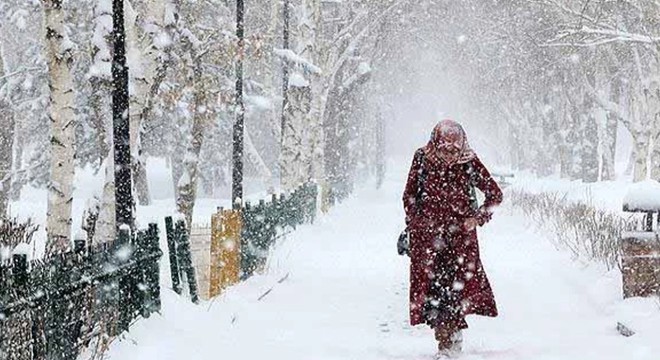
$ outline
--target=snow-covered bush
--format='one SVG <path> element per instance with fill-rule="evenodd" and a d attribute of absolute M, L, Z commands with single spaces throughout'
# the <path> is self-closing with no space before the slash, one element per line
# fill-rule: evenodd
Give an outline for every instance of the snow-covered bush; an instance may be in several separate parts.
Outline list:
<path fill-rule="evenodd" d="M 595 207 L 587 203 L 567 201 L 565 197 L 557 193 L 550 193 L 532 194 L 516 190 L 508 193 L 511 204 L 533 220 L 540 226 L 549 228 L 555 235 L 556 245 L 568 248 L 572 253 L 574 257 L 588 260 L 601 262 L 612 268 L 618 265 L 620 257 L 619 241 L 622 231 L 632 230 L 638 226 L 640 221 L 638 216 L 625 217 Z"/>
<path fill-rule="evenodd" d="M 8 218 L 0 217 L 0 246 L 13 248 L 22 243 L 31 243 L 34 233 L 38 230 L 39 226 L 34 224 L 30 218 L 22 222 L 16 218 Z"/>
<path fill-rule="evenodd" d="M 0 217 L 0 261 L 5 261 L 10 258 L 12 251 L 15 251 L 21 244 L 24 247 L 31 243 L 34 233 L 38 230 L 39 226 L 34 224 L 30 218 L 25 221 L 20 221 L 16 218 L 12 218 Z"/>

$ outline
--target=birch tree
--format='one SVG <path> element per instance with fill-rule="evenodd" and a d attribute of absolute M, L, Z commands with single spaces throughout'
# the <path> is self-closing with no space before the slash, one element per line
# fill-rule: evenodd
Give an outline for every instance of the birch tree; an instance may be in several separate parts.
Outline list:
<path fill-rule="evenodd" d="M 48 240 L 46 245 L 48 254 L 58 253 L 67 250 L 70 244 L 71 226 L 71 215 L 74 169 L 74 136 L 75 116 L 73 106 L 74 92 L 71 71 L 71 67 L 73 62 L 72 53 L 74 45 L 69 39 L 66 30 L 65 14 L 62 7 L 62 0 L 43 0 L 45 15 L 45 34 L 49 73 L 50 101 L 49 115 L 51 124 L 51 158 L 47 224 Z"/>
<path fill-rule="evenodd" d="M 0 43 L 0 124 L 4 124 L 0 130 L 0 218 L 4 218 L 8 216 L 8 205 L 9 205 L 13 165 L 13 148 L 14 140 L 15 118 L 11 107 L 9 96 L 9 87 L 5 78 L 6 74 L 5 69 L 3 48 Z"/>
<path fill-rule="evenodd" d="M 114 240 L 115 236 L 115 207 L 114 156 L 110 149 L 113 149 L 112 132 L 112 80 L 111 67 L 112 57 L 111 52 L 112 30 L 112 3 L 105 0 L 98 0 L 94 8 L 95 25 L 92 37 L 92 63 L 88 75 L 93 91 L 90 101 L 93 115 L 90 119 L 94 127 L 100 135 L 97 143 L 101 150 L 102 162 L 102 170 L 104 174 L 102 188 L 100 192 L 100 199 L 91 202 L 92 206 L 98 206 L 98 209 L 87 209 L 98 218 L 94 225 L 87 225 L 87 221 L 82 222 L 88 226 L 93 226 L 93 235 L 91 239 L 93 243 L 102 243 Z M 129 23 L 130 16 L 127 16 L 127 23 Z"/>

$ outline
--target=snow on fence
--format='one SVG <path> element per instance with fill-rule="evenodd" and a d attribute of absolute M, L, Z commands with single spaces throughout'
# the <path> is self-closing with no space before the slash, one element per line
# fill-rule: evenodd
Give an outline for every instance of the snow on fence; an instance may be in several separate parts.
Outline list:
<path fill-rule="evenodd" d="M 72 251 L 44 259 L 28 261 L 26 254 L 19 252 L 12 255 L 11 261 L 0 264 L 0 360 L 29 359 L 69 360 L 77 358 L 80 353 L 90 354 L 92 358 L 99 358 L 111 340 L 128 329 L 132 322 L 160 310 L 159 261 L 162 254 L 159 246 L 157 225 L 151 224 L 147 231 L 141 231 L 132 239 L 126 231 L 122 231 L 117 239 L 110 243 L 88 246 L 84 240 L 77 240 Z"/>
<path fill-rule="evenodd" d="M 628 297 L 660 295 L 660 239 L 658 233 L 660 226 L 654 227 L 654 221 L 660 225 L 660 184 L 653 180 L 633 184 L 624 198 L 623 211 L 644 214 L 645 221 L 643 221 L 644 226 L 633 231 L 625 232 L 621 235 L 622 258 L 621 268 L 623 279 L 623 287 L 624 297 Z"/>
<path fill-rule="evenodd" d="M 182 220 L 174 230 L 168 225 L 168 238 L 173 286 L 178 293 L 183 293 L 183 289 L 176 287 L 181 283 L 187 283 L 190 294 L 195 302 L 198 287 L 200 297 L 205 300 L 216 297 L 226 288 L 250 277 L 265 268 L 268 256 L 276 241 L 299 225 L 313 222 L 316 217 L 318 190 L 317 184 L 309 183 L 301 186 L 289 194 L 272 195 L 270 201 L 261 200 L 255 205 L 248 202 L 240 209 L 228 210 L 219 208 L 217 213 L 212 216 L 211 226 L 193 226 L 190 233 L 190 255 L 182 254 L 180 240 L 185 232 Z M 186 257 L 192 262 L 189 266 Z"/>

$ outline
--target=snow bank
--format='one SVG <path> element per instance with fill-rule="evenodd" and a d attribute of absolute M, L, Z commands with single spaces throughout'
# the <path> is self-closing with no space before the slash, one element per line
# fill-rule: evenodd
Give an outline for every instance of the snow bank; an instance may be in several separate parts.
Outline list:
<path fill-rule="evenodd" d="M 585 183 L 579 180 L 569 180 L 556 177 L 538 178 L 526 173 L 515 173 L 515 178 L 509 180 L 512 184 L 511 189 L 535 194 L 548 193 L 556 193 L 562 195 L 568 202 L 580 202 L 592 205 L 600 209 L 610 211 L 614 213 L 623 213 L 622 207 L 630 182 L 626 180 L 607 181 L 594 183 Z"/>
<path fill-rule="evenodd" d="M 641 182 L 635 183 L 629 186 L 628 192 L 626 194 L 623 201 L 625 211 L 656 211 L 660 210 L 660 183 L 654 180 L 647 180 Z"/>

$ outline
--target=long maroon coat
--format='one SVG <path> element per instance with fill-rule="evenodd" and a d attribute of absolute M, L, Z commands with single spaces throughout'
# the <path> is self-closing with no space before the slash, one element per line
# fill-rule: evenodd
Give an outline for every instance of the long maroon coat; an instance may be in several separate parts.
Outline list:
<path fill-rule="evenodd" d="M 483 268 L 479 253 L 476 230 L 468 231 L 462 226 L 466 218 L 475 217 L 481 226 L 491 218 L 492 209 L 502 202 L 502 193 L 499 187 L 481 161 L 475 156 L 469 163 L 448 165 L 442 161 L 428 161 L 422 148 L 416 152 L 409 174 L 403 197 L 406 219 L 410 236 L 410 320 L 412 325 L 427 323 L 432 326 L 423 310 L 427 296 L 431 297 L 433 279 L 438 279 L 438 273 L 454 264 L 453 284 L 449 284 L 457 292 L 460 312 L 453 325 L 458 328 L 467 328 L 464 315 L 475 314 L 494 317 L 498 315 L 492 290 Z M 470 181 L 485 194 L 485 201 L 477 211 L 471 208 L 469 187 Z M 421 204 L 417 203 L 419 181 L 423 166 L 425 175 L 424 192 L 421 197 Z"/>

